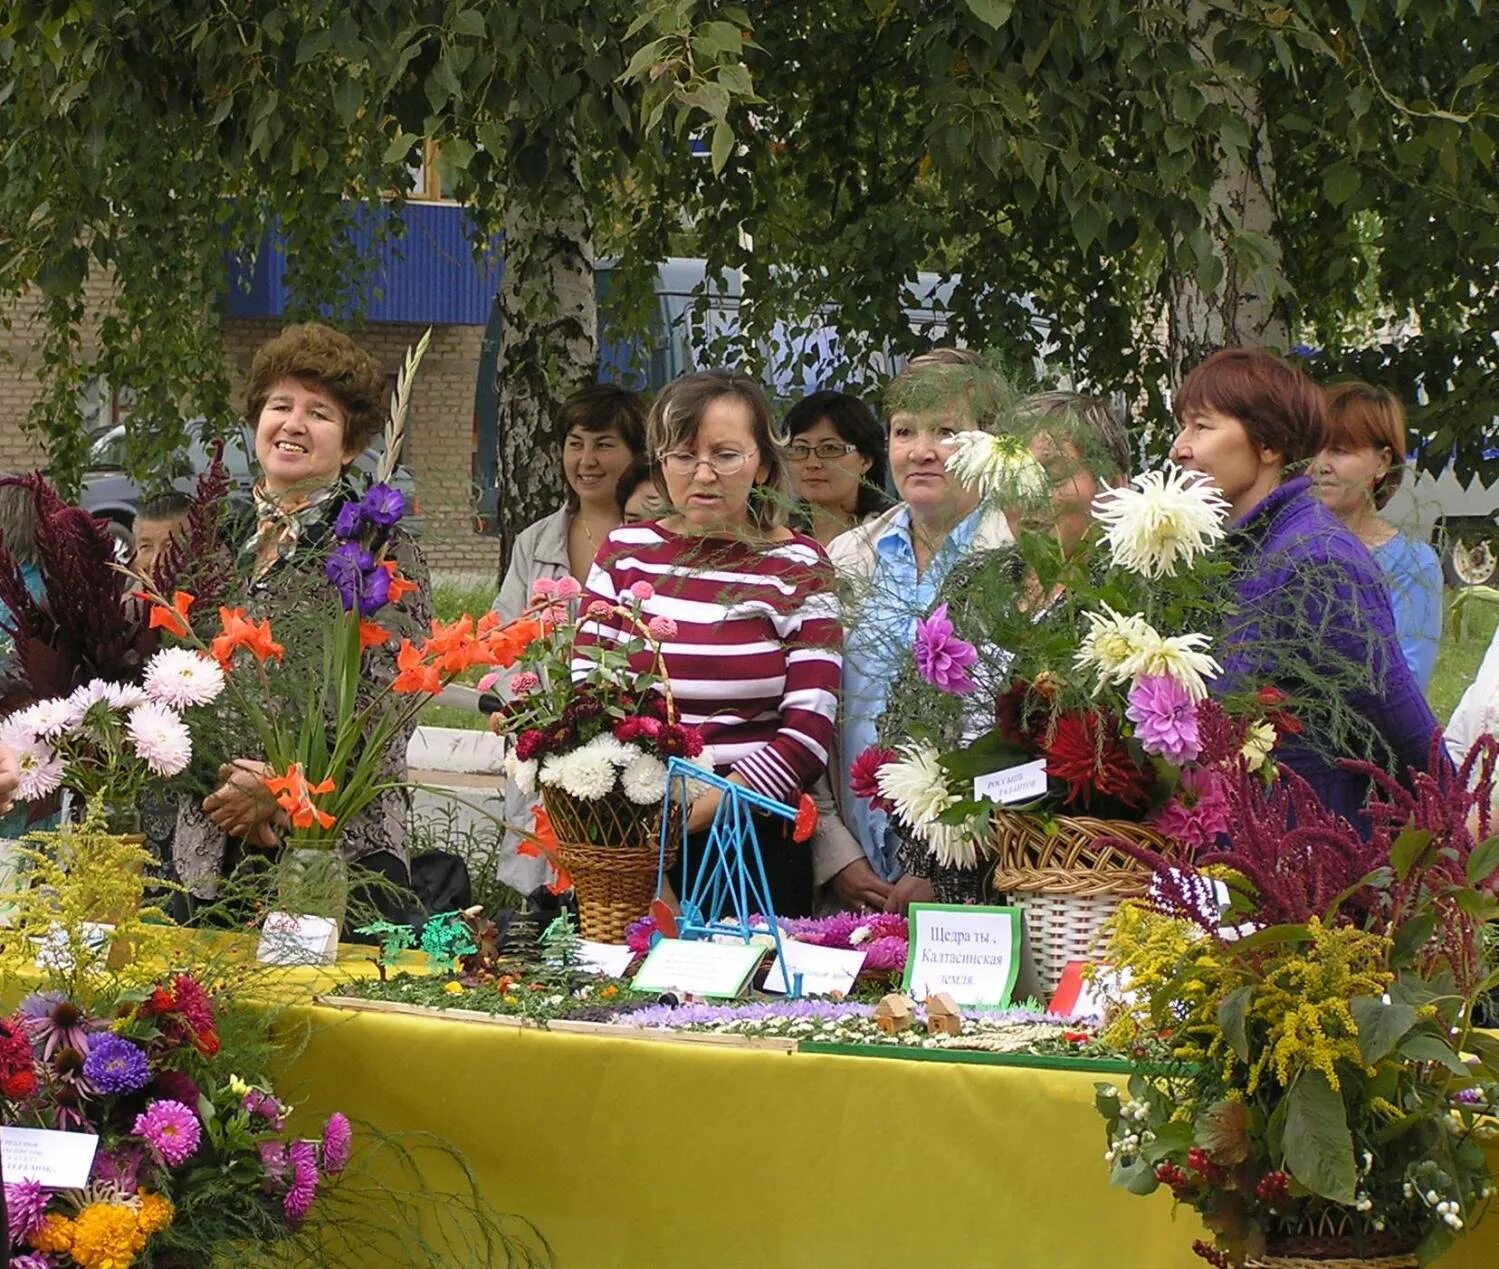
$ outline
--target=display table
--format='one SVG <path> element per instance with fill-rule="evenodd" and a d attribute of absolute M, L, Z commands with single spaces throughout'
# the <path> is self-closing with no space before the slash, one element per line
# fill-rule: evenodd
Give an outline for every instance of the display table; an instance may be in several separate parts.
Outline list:
<path fill-rule="evenodd" d="M 1189 1244 L 1202 1233 L 1194 1213 L 1184 1209 L 1174 1219 L 1168 1194 L 1137 1198 L 1107 1185 L 1103 1123 L 1093 1107 L 1094 1082 L 1124 1077 L 1056 1070 L 802 1053 L 509 1027 L 431 1017 L 306 1007 L 294 1013 L 314 1031 L 286 1086 L 313 1116 L 339 1109 L 391 1132 L 436 1132 L 464 1153 L 490 1203 L 532 1221 L 551 1245 L 558 1269 L 737 1269 L 967 1269 L 1202 1269 Z M 1499 1221 L 1496 1217 L 1439 1264 L 1454 1269 L 1499 1265 Z"/>

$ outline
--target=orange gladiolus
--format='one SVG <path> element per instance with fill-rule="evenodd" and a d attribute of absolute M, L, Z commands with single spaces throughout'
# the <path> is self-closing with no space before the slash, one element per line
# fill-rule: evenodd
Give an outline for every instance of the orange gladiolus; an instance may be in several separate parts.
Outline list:
<path fill-rule="evenodd" d="M 135 597 L 148 601 L 152 605 L 148 623 L 150 629 L 163 628 L 171 635 L 181 638 L 188 636 L 189 628 L 186 617 L 188 610 L 195 601 L 195 597 L 185 592 L 175 591 L 169 605 L 163 598 L 144 592 L 135 592 Z"/>
<path fill-rule="evenodd" d="M 220 607 L 220 614 L 222 633 L 211 642 L 210 653 L 226 670 L 237 648 L 246 647 L 259 663 L 271 658 L 281 661 L 284 657 L 284 647 L 273 640 L 269 620 L 255 622 L 247 619 L 242 608 L 231 609 Z"/>
<path fill-rule="evenodd" d="M 546 859 L 554 871 L 555 877 L 546 887 L 550 893 L 559 895 L 573 888 L 573 883 L 570 874 L 558 861 L 555 851 L 559 844 L 544 807 L 538 803 L 533 809 L 533 832 L 521 838 L 516 847 L 517 855 Z"/>
<path fill-rule="evenodd" d="M 309 785 L 301 763 L 295 763 L 290 766 L 284 776 L 264 778 L 266 787 L 276 798 L 278 805 L 289 814 L 293 827 L 308 828 L 315 822 L 324 830 L 332 828 L 336 818 L 316 807 L 311 801 L 312 795 L 322 795 L 334 791 L 336 785 L 330 776 L 316 785 Z"/>
<path fill-rule="evenodd" d="M 398 674 L 390 686 L 393 692 L 402 694 L 419 693 L 435 694 L 441 690 L 441 679 L 436 666 L 428 663 L 422 651 L 411 644 L 409 639 L 403 639 L 396 660 Z"/>
<path fill-rule="evenodd" d="M 542 622 L 529 618 L 515 621 L 492 635 L 489 640 L 489 648 L 494 664 L 507 668 L 513 665 L 530 645 L 544 633 Z"/>
<path fill-rule="evenodd" d="M 397 574 L 397 561 L 388 559 L 381 561 L 380 566 L 386 570 L 390 577 L 389 590 L 389 602 L 397 603 L 407 594 L 421 589 L 418 584 L 402 577 Z"/>
<path fill-rule="evenodd" d="M 366 650 L 373 647 L 381 646 L 389 640 L 391 633 L 377 623 L 369 619 L 365 619 L 360 621 L 359 632 L 361 650 Z"/>

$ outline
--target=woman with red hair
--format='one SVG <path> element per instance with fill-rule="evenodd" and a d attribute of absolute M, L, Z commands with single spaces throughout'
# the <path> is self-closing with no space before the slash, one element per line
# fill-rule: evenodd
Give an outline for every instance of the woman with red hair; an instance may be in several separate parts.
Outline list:
<path fill-rule="evenodd" d="M 1369 550 L 1312 494 L 1312 480 L 1304 472 L 1322 446 L 1326 423 L 1323 393 L 1307 376 L 1267 352 L 1228 348 L 1208 358 L 1187 376 L 1173 404 L 1178 431 L 1170 452 L 1174 462 L 1210 477 L 1231 506 L 1227 554 L 1233 562 L 1221 641 L 1224 671 L 1214 688 L 1221 692 L 1272 685 L 1288 695 L 1295 726 L 1282 725 L 1275 759 L 1304 778 L 1328 808 L 1358 823 L 1369 780 L 1339 764 L 1342 758 L 1368 759 L 1399 774 L 1429 765 L 1437 723 L 1400 650 L 1388 592 Z"/>

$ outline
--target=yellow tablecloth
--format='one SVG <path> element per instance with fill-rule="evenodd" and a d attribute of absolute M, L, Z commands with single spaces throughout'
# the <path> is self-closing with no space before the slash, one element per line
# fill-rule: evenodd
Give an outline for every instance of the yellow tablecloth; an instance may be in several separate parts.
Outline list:
<path fill-rule="evenodd" d="M 316 1116 L 340 1109 L 390 1131 L 436 1131 L 464 1152 L 494 1207 L 531 1219 L 553 1248 L 559 1269 L 736 1269 L 967 1269 L 1202 1269 L 1189 1247 L 1201 1229 L 1190 1210 L 1172 1217 L 1169 1196 L 1134 1197 L 1107 1185 L 1102 1122 L 1092 1107 L 1094 1081 L 1113 1077 L 1059 1071 L 747 1050 L 509 1028 L 443 1019 L 316 1009 L 305 1012 L 315 1031 L 289 1085 Z M 1440 1263 L 1452 1269 L 1499 1265 L 1499 1219 L 1494 1219 Z"/>

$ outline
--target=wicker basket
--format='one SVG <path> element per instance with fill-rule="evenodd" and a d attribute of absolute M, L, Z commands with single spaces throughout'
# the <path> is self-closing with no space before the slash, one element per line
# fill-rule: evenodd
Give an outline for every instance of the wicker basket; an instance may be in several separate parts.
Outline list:
<path fill-rule="evenodd" d="M 1021 812 L 994 812 L 996 862 L 990 885 L 1022 911 L 1025 939 L 1020 987 L 1047 999 L 1054 993 L 1068 961 L 1091 959 L 1100 931 L 1123 899 L 1146 894 L 1150 875 L 1146 867 L 1104 840 L 1113 837 L 1166 853 L 1168 844 L 1152 828 L 1135 822 L 1060 816 L 1049 819 Z"/>
<path fill-rule="evenodd" d="M 1334 1255 L 1323 1257 L 1297 1255 L 1281 1256 L 1268 1254 L 1245 1261 L 1245 1269 L 1417 1269 L 1419 1258 L 1413 1253 L 1389 1256 L 1363 1257 Z"/>
<path fill-rule="evenodd" d="M 1331 1208 L 1323 1211 L 1312 1227 L 1295 1234 L 1284 1234 L 1268 1239 L 1266 1253 L 1245 1261 L 1245 1269 L 1416 1269 L 1419 1259 L 1405 1237 L 1390 1231 L 1367 1231 L 1357 1245 L 1349 1232 L 1348 1209 Z"/>
<path fill-rule="evenodd" d="M 548 818 L 559 843 L 555 850 L 559 861 L 570 873 L 578 906 L 580 933 L 585 940 L 623 944 L 628 925 L 646 913 L 655 896 L 659 855 L 660 807 L 642 808 L 616 793 L 600 800 L 582 801 L 552 786 L 542 790 Z M 677 809 L 674 805 L 666 864 L 669 869 L 677 858 Z M 588 844 L 590 838 L 607 844 Z"/>

